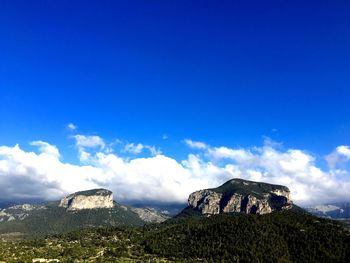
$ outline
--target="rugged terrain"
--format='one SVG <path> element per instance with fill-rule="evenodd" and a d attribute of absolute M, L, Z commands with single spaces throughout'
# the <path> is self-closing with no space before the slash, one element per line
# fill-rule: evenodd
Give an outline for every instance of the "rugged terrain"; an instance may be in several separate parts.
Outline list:
<path fill-rule="evenodd" d="M 265 214 L 277 211 L 291 209 L 293 205 L 290 195 L 290 191 L 287 187 L 279 185 L 274 185 L 260 182 L 256 182 L 240 179 L 233 179 L 216 188 L 197 191 L 190 195 L 188 201 L 189 208 L 200 212 L 205 215 L 209 215 L 225 213 L 240 212 L 248 214 Z"/>
<path fill-rule="evenodd" d="M 88 209 L 109 208 L 113 208 L 114 204 L 113 203 L 113 194 L 111 191 L 104 189 L 92 189 L 94 190 L 83 191 L 71 194 L 63 198 L 60 202 L 59 207 L 64 207 L 68 211 Z"/>
<path fill-rule="evenodd" d="M 169 217 L 149 208 L 134 208 L 117 203 L 113 200 L 113 196 L 111 191 L 104 189 L 93 189 L 93 190 L 78 192 L 67 196 L 60 200 L 39 205 L 32 205 L 26 204 L 13 206 L 0 210 L 0 237 L 20 237 L 37 236 L 67 232 L 76 229 L 90 227 L 135 226 L 141 226 L 146 223 L 161 222 Z"/>
<path fill-rule="evenodd" d="M 350 220 L 350 202 L 346 202 L 348 203 L 339 203 L 327 204 L 311 206 L 305 208 L 307 211 L 313 214 L 318 216 L 323 217 L 341 220 Z"/>
<path fill-rule="evenodd" d="M 287 262 L 347 262 L 350 257 L 350 232 L 341 222 L 314 216 L 292 204 L 288 187 L 234 179 L 217 188 L 197 191 L 189 196 L 189 206 L 174 218 L 164 221 L 164 217 L 151 208 L 144 209 L 127 207 L 112 201 L 110 190 L 98 189 L 72 194 L 58 201 L 40 205 L 17 205 L 1 211 L 3 220 L 0 224 L 0 261 L 11 262 Z M 14 238 L 19 234 L 26 234 L 26 239 Z"/>
<path fill-rule="evenodd" d="M 174 219 L 158 224 L 153 224 L 142 227 L 119 227 L 83 229 L 72 232 L 34 240 L 0 242 L 0 261 L 11 262 L 30 262 L 34 259 L 55 259 L 61 262 L 311 262 L 346 262 L 350 257 L 350 238 L 349 233 L 339 222 L 316 217 L 305 213 L 295 212 L 290 210 L 259 215 L 241 213 L 213 215 L 209 217 L 201 216 L 191 216 Z"/>

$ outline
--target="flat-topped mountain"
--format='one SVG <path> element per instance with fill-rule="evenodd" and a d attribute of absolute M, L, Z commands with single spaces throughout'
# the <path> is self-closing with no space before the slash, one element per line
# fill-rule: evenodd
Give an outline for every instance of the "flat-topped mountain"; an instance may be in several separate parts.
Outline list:
<path fill-rule="evenodd" d="M 59 206 L 67 209 L 68 210 L 78 210 L 86 209 L 109 208 L 113 208 L 114 204 L 113 203 L 113 194 L 111 191 L 104 189 L 92 189 L 94 190 L 83 191 L 77 192 L 69 195 L 61 199 Z"/>
<path fill-rule="evenodd" d="M 135 208 L 119 204 L 113 200 L 113 193 L 106 189 L 94 189 L 86 191 L 82 191 L 71 194 L 57 201 L 53 201 L 38 205 L 32 205 L 26 204 L 13 206 L 0 210 L 0 239 L 2 235 L 28 235 L 33 236 L 60 233 L 76 229 L 90 227 L 133 226 L 141 226 L 147 223 L 151 223 L 162 222 L 169 218 L 168 216 L 157 212 L 156 210 L 148 208 Z"/>
<path fill-rule="evenodd" d="M 276 185 L 260 182 L 256 182 L 240 179 L 233 179 L 216 188 L 201 190 L 195 192 L 190 195 L 188 199 L 189 208 L 198 211 L 202 214 L 207 215 L 226 213 L 239 212 L 249 214 L 265 214 L 270 213 L 273 211 L 279 211 L 292 208 L 293 204 L 290 196 L 290 192 L 287 187 L 280 185 Z"/>

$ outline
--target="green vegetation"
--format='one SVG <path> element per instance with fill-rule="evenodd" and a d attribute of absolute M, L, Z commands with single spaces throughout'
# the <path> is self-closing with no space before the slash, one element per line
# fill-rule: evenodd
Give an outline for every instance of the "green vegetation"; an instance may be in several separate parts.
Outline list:
<path fill-rule="evenodd" d="M 99 195 L 104 196 L 112 194 L 113 193 L 109 190 L 101 188 L 97 189 L 93 189 L 84 191 L 80 191 L 72 194 L 68 196 L 80 195 L 89 196 L 97 196 Z"/>
<path fill-rule="evenodd" d="M 33 237 L 42 237 L 49 234 L 54 234 L 68 232 L 77 229 L 92 227 L 102 227 L 125 226 L 141 226 L 145 223 L 138 215 L 126 207 L 115 203 L 115 206 L 111 209 L 88 209 L 76 211 L 71 211 L 67 212 L 65 208 L 59 207 L 54 203 L 51 205 L 47 206 L 47 209 L 37 211 L 23 220 L 17 220 L 6 222 L 0 222 L 0 234 L 13 233 L 21 233 L 24 237 L 28 236 Z"/>
<path fill-rule="evenodd" d="M 22 241 L 3 241 L 0 245 L 0 261 L 13 262 L 31 262 L 33 258 L 58 259 L 62 262 L 346 262 L 350 257 L 350 238 L 349 231 L 339 222 L 315 217 L 307 214 L 290 211 L 284 211 L 263 215 L 229 214 L 212 216 L 208 218 L 204 217 L 183 215 L 164 223 L 131 228 L 127 227 L 97 228 L 84 229 L 58 235 L 52 235 L 45 238 Z"/>
<path fill-rule="evenodd" d="M 231 196 L 236 193 L 237 194 L 246 195 L 250 194 L 255 196 L 261 198 L 263 197 L 265 193 L 269 193 L 277 189 L 289 192 L 289 190 L 287 187 L 280 185 L 275 185 L 266 183 L 250 181 L 242 179 L 236 178 L 231 180 L 230 180 L 225 183 L 219 187 L 210 189 L 211 190 L 218 193 L 222 193 L 225 196 Z"/>

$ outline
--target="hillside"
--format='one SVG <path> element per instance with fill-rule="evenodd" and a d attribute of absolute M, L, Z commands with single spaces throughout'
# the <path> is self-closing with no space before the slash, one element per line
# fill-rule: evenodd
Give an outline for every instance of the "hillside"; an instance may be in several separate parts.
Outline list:
<path fill-rule="evenodd" d="M 58 201 L 50 202 L 39 205 L 32 205 L 26 204 L 13 206 L 0 211 L 0 237 L 38 237 L 50 234 L 57 234 L 71 231 L 77 229 L 92 227 L 136 226 L 141 226 L 147 223 L 156 222 L 161 222 L 167 219 L 168 217 L 154 210 L 147 208 L 134 208 L 116 203 L 112 198 L 110 191 L 103 189 L 95 189 L 93 190 L 79 192 L 69 195 Z"/>
<path fill-rule="evenodd" d="M 346 262 L 350 255 L 350 238 L 349 233 L 339 222 L 315 217 L 304 213 L 297 213 L 289 210 L 262 215 L 238 214 L 222 214 L 209 217 L 198 216 L 170 220 L 160 224 L 149 225 L 142 228 L 135 228 L 121 227 L 84 229 L 61 235 L 50 236 L 44 239 L 25 241 L 9 241 L 0 243 L 0 259 L 9 262 L 30 262 L 35 258 L 57 259 L 63 262 L 68 262 L 78 259 L 88 262 Z"/>

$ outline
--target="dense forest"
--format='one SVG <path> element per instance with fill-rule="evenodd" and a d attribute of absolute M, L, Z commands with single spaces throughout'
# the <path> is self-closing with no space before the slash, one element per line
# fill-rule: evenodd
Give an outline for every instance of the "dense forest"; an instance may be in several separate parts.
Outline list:
<path fill-rule="evenodd" d="M 292 211 L 285 211 L 262 215 L 230 214 L 207 217 L 191 216 L 184 216 L 167 221 L 161 224 L 147 225 L 140 227 L 89 228 L 58 235 L 52 235 L 45 238 L 20 241 L 2 241 L 0 248 L 0 261 L 13 262 L 31 262 L 35 258 L 58 259 L 62 262 L 83 262 L 217 262 L 347 262 L 350 258 L 350 232 L 341 223 L 334 221 Z"/>

